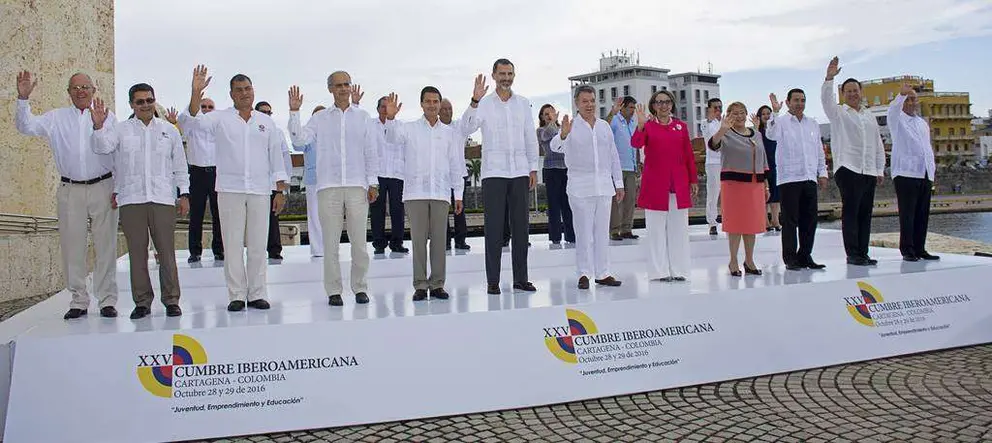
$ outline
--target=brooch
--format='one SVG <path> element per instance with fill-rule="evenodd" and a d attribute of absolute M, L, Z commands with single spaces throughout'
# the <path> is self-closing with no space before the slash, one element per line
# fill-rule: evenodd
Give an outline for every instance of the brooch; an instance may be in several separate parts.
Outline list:
<path fill-rule="evenodd" d="M 265 126 L 261 124 L 260 123 L 258 127 L 260 132 L 265 132 Z"/>
<path fill-rule="evenodd" d="M 682 128 L 681 124 L 676 124 L 675 129 L 679 131 L 682 129 Z"/>

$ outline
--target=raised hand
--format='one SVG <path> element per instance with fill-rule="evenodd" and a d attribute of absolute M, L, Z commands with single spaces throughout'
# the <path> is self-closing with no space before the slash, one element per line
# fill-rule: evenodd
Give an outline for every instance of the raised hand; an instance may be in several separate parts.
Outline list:
<path fill-rule="evenodd" d="M 905 95 L 903 96 L 909 95 L 910 92 L 913 92 L 913 87 L 908 83 L 903 83 L 900 91 L 900 95 Z"/>
<path fill-rule="evenodd" d="M 108 116 L 108 112 L 104 103 L 101 98 L 94 98 L 90 110 L 94 130 L 98 130 L 102 128 Z"/>
<path fill-rule="evenodd" d="M 562 140 L 566 139 L 570 133 L 572 126 L 572 121 L 569 116 L 570 115 L 565 115 L 562 120 L 560 131 L 560 136 Z"/>
<path fill-rule="evenodd" d="M 203 65 L 199 65 L 194 68 L 193 74 L 192 85 L 191 84 L 193 92 L 201 93 L 208 87 L 212 78 L 208 76 L 208 72 L 207 68 Z"/>
<path fill-rule="evenodd" d="M 772 93 L 769 96 L 770 103 L 774 114 L 778 114 L 783 106 L 783 102 L 778 101 L 776 94 Z"/>
<path fill-rule="evenodd" d="M 615 101 L 614 105 L 611 111 L 611 114 L 615 114 L 614 115 L 619 113 L 623 106 L 623 102 L 624 98 L 622 97 L 618 97 Z"/>
<path fill-rule="evenodd" d="M 402 107 L 402 103 L 398 101 L 398 96 L 394 93 L 390 93 L 385 102 L 386 110 L 385 109 L 386 118 L 390 120 L 394 119 Z"/>
<path fill-rule="evenodd" d="M 23 100 L 27 100 L 37 84 L 37 80 L 32 78 L 32 74 L 28 71 L 25 70 L 17 74 L 17 83 L 18 99 Z"/>
<path fill-rule="evenodd" d="M 721 120 L 721 128 L 727 129 L 731 129 L 734 125 L 736 123 L 737 117 L 732 114 L 728 112 L 726 116 Z"/>
<path fill-rule="evenodd" d="M 178 124 L 178 113 L 175 107 L 170 107 L 167 111 L 165 118 L 167 121 L 174 125 Z"/>
<path fill-rule="evenodd" d="M 480 100 L 484 97 L 488 90 L 488 86 L 486 83 L 486 78 L 480 73 L 475 80 L 472 98 L 476 101 Z"/>
<path fill-rule="evenodd" d="M 637 104 L 635 108 L 638 121 L 638 127 L 641 128 L 645 125 L 648 120 L 648 117 L 646 113 L 646 109 L 644 104 Z"/>
<path fill-rule="evenodd" d="M 354 83 L 351 87 L 351 103 L 358 105 L 361 99 L 363 98 L 364 94 L 361 90 L 361 86 Z"/>
<path fill-rule="evenodd" d="M 750 114 L 750 119 L 755 129 L 759 128 L 760 127 L 761 119 L 757 114 Z"/>
<path fill-rule="evenodd" d="M 289 110 L 292 112 L 300 111 L 299 110 L 302 105 L 303 101 L 303 97 L 298 86 L 294 85 L 295 86 L 291 86 L 288 92 L 289 102 Z"/>
<path fill-rule="evenodd" d="M 826 80 L 831 81 L 839 74 L 842 68 L 839 67 L 839 60 L 836 56 L 831 59 L 828 65 L 826 75 Z"/>

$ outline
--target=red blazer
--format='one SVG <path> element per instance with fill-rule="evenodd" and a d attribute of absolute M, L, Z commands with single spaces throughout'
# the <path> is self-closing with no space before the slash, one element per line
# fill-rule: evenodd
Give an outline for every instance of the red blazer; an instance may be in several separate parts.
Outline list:
<path fill-rule="evenodd" d="M 698 183 L 697 170 L 686 123 L 674 118 L 667 126 L 654 121 L 648 121 L 642 130 L 635 131 L 630 144 L 635 148 L 644 148 L 644 164 L 641 185 L 636 206 L 648 210 L 669 211 L 669 194 L 673 190 L 676 195 L 677 209 L 685 209 L 693 206 L 689 183 Z"/>

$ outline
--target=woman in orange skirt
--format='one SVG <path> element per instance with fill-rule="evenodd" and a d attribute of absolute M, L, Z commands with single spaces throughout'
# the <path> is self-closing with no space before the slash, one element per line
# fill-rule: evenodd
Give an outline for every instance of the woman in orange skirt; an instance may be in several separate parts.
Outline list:
<path fill-rule="evenodd" d="M 730 273 L 734 276 L 742 276 L 737 257 L 742 238 L 745 250 L 744 273 L 752 275 L 761 275 L 762 271 L 754 264 L 753 257 L 756 234 L 764 232 L 766 223 L 765 207 L 768 196 L 768 185 L 766 178 L 768 163 L 760 133 L 756 129 L 746 127 L 747 109 L 741 102 L 734 102 L 728 106 L 727 111 L 720 128 L 709 140 L 710 148 L 722 152 L 721 185 L 721 208 L 723 220 L 723 230 L 728 233 L 730 250 Z M 756 121 L 756 117 L 752 116 L 752 121 Z"/>

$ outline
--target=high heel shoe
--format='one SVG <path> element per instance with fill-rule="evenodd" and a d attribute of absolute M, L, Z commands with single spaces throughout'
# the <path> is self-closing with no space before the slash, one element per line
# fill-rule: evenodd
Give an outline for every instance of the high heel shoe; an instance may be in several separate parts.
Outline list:
<path fill-rule="evenodd" d="M 756 268 L 754 269 L 749 268 L 747 264 L 745 264 L 744 267 L 745 273 L 749 275 L 762 275 L 762 271 L 761 270 Z"/>
<path fill-rule="evenodd" d="M 739 269 L 735 270 L 728 265 L 728 268 L 730 272 L 730 275 L 734 277 L 741 277 L 742 275 L 741 271 Z"/>

